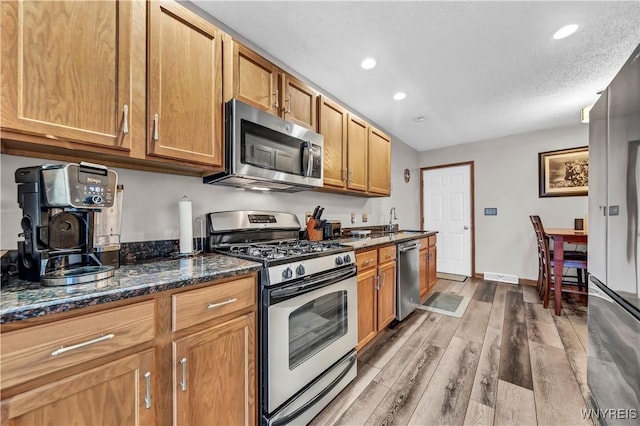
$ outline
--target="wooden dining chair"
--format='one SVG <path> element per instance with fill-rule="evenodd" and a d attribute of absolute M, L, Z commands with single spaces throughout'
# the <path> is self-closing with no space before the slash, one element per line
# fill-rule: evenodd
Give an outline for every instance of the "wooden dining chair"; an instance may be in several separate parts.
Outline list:
<path fill-rule="evenodd" d="M 540 217 L 533 214 L 530 218 L 534 229 L 538 251 L 538 262 L 539 266 L 537 287 L 538 293 L 543 301 L 543 305 L 546 309 L 550 298 L 550 294 L 554 289 L 554 279 L 552 273 L 554 267 L 553 252 L 550 248 L 549 244 L 549 240 L 544 230 Z M 563 284 L 571 284 L 563 278 L 562 292 L 585 294 L 586 290 L 583 290 L 583 282 L 586 283 L 587 258 L 587 253 L 576 251 L 564 251 L 563 267 L 576 269 L 578 290 L 573 290 L 569 287 Z"/>

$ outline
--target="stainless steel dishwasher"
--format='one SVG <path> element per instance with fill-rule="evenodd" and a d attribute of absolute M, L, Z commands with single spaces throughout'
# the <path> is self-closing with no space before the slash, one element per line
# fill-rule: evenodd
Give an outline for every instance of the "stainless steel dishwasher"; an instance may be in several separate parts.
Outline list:
<path fill-rule="evenodd" d="M 407 317 L 420 303 L 419 296 L 420 281 L 419 254 L 419 249 L 421 245 L 418 241 L 415 240 L 397 244 L 397 263 L 398 261 L 397 276 L 396 313 L 396 319 L 400 321 Z"/>

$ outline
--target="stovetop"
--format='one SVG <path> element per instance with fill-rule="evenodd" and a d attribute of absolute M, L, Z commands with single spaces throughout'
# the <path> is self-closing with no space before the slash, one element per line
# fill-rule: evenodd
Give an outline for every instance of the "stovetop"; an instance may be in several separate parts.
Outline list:
<path fill-rule="evenodd" d="M 217 248 L 218 252 L 237 257 L 261 262 L 268 266 L 277 265 L 307 259 L 322 257 L 353 250 L 350 246 L 343 245 L 337 242 L 329 241 L 287 240 L 276 241 L 253 243 L 234 244 L 224 247 Z"/>

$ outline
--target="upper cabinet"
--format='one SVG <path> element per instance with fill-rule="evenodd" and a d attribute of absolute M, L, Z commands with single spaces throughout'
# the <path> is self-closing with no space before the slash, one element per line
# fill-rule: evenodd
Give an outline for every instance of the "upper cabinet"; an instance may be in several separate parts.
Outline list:
<path fill-rule="evenodd" d="M 282 73 L 281 76 L 282 112 L 282 117 L 287 120 L 302 126 L 313 130 L 317 130 L 317 112 L 316 108 L 317 100 L 317 92 L 300 81 L 286 73 Z"/>
<path fill-rule="evenodd" d="M 275 65 L 241 44 L 225 37 L 224 102 L 228 101 L 233 98 L 312 130 L 317 131 L 317 92 L 294 77 L 281 70 Z"/>
<path fill-rule="evenodd" d="M 352 190 L 361 191 L 367 191 L 368 165 L 368 127 L 367 123 L 349 113 L 348 117 L 347 138 L 348 142 L 347 157 L 347 188 Z"/>
<path fill-rule="evenodd" d="M 280 110 L 278 82 L 278 68 L 251 50 L 229 38 L 225 38 L 225 60 L 225 66 L 228 62 L 233 66 L 225 71 L 225 102 L 234 97 L 243 102 L 275 115 L 278 115 Z"/>
<path fill-rule="evenodd" d="M 319 122 L 318 131 L 324 136 L 324 150 L 323 165 L 324 183 L 325 187 L 345 188 L 347 177 L 347 122 L 348 112 L 338 104 L 321 95 L 319 98 Z"/>
<path fill-rule="evenodd" d="M 369 126 L 368 139 L 368 192 L 384 195 L 390 195 L 390 155 L 391 151 L 390 146 L 390 138 L 379 130 Z"/>
<path fill-rule="evenodd" d="M 222 166 L 222 131 L 223 123 L 222 98 L 222 49 L 221 34 L 217 28 L 176 3 L 149 2 L 149 13 L 148 44 L 149 48 L 148 81 L 149 104 L 148 117 L 148 154 L 217 166 Z"/>
<path fill-rule="evenodd" d="M 34 135 L 45 135 L 53 144 L 72 141 L 126 150 L 131 149 L 131 134 L 144 129 L 133 129 L 130 120 L 132 104 L 132 59 L 131 40 L 134 23 L 132 19 L 132 3 L 123 1 L 78 2 L 74 1 L 58 2 L 5 1 L 1 2 L 2 69 L 1 76 L 2 130 Z"/>

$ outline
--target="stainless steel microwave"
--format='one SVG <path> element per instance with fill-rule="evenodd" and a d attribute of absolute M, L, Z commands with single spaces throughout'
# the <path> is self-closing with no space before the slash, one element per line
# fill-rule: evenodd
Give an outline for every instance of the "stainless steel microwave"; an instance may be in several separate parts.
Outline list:
<path fill-rule="evenodd" d="M 323 136 L 306 128 L 292 123 L 241 102 L 235 98 L 225 104 L 225 171 L 204 178 L 204 183 L 224 185 L 256 190 L 268 190 L 288 192 L 295 192 L 317 188 L 323 186 Z"/>

